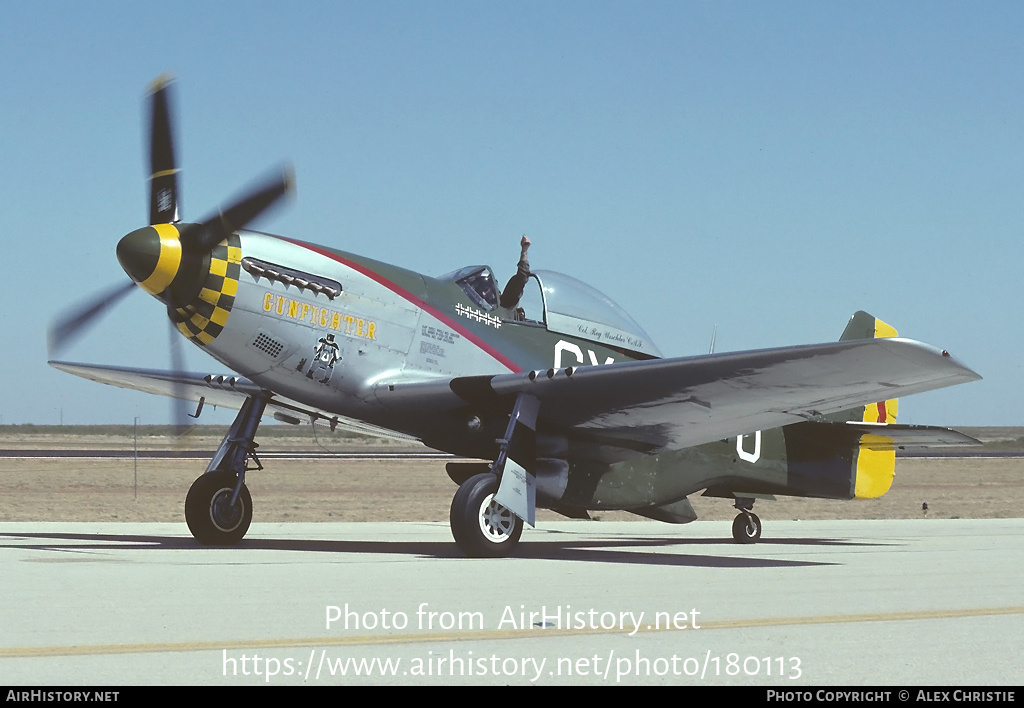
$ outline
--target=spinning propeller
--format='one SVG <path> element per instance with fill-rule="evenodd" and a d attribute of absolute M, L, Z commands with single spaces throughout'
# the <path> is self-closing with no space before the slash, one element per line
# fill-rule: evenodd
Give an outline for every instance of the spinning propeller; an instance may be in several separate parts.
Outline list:
<path fill-rule="evenodd" d="M 181 372 L 183 358 L 175 328 L 187 336 L 203 341 L 187 321 L 196 317 L 198 299 L 211 274 L 211 264 L 217 261 L 216 251 L 225 249 L 225 242 L 293 190 L 294 177 L 288 168 L 251 188 L 242 196 L 197 223 L 179 222 L 179 189 L 169 106 L 170 79 L 162 76 L 152 84 L 150 96 L 150 174 L 149 225 L 125 235 L 117 245 L 117 258 L 132 281 L 105 292 L 59 318 L 50 328 L 48 347 L 51 358 L 65 348 L 137 285 L 166 305 L 171 324 L 171 359 L 175 373 Z M 175 423 L 181 428 L 185 423 L 184 390 L 176 397 Z"/>

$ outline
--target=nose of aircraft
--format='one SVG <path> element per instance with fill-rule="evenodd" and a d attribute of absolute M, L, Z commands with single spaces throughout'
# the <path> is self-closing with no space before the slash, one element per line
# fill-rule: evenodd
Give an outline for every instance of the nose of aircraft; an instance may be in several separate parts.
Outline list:
<path fill-rule="evenodd" d="M 134 231 L 123 237 L 117 245 L 116 254 L 123 269 L 142 289 L 157 297 L 171 285 L 181 266 L 182 247 L 177 230 L 174 226 L 164 224 L 145 227 Z"/>
<path fill-rule="evenodd" d="M 174 307 L 182 307 L 191 302 L 199 294 L 204 277 L 208 272 L 209 254 L 196 252 L 182 246 L 181 229 L 193 228 L 186 225 L 157 224 L 138 229 L 124 236 L 117 245 L 116 254 L 123 269 L 143 290 Z"/>

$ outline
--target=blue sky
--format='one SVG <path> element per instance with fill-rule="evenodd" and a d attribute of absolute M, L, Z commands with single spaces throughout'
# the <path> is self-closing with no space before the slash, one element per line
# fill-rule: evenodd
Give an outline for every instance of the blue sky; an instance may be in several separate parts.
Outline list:
<path fill-rule="evenodd" d="M 171 407 L 164 400 L 76 379 L 46 367 L 46 326 L 70 304 L 124 279 L 113 252 L 118 238 L 147 222 L 142 100 L 148 83 L 166 71 L 175 75 L 183 217 L 198 219 L 286 160 L 296 167 L 298 198 L 255 226 L 438 275 L 470 263 L 490 263 L 501 280 L 513 272 L 521 233 L 533 238 L 532 265 L 569 273 L 607 292 L 639 321 L 668 356 L 706 352 L 716 325 L 718 351 L 836 340 L 852 312 L 865 308 L 906 335 L 947 349 L 981 373 L 986 380 L 901 401 L 901 422 L 951 425 L 1024 425 L 1019 396 L 1024 380 L 1020 270 L 1024 257 L 1024 5 L 1017 3 L 446 2 L 0 3 L 0 102 L 3 361 L 0 412 L 2 423 L 166 422 Z M 71 360 L 163 368 L 170 364 L 161 305 L 139 292 L 128 299 L 63 355 Z M 224 368 L 190 346 L 188 368 L 221 372 Z"/>

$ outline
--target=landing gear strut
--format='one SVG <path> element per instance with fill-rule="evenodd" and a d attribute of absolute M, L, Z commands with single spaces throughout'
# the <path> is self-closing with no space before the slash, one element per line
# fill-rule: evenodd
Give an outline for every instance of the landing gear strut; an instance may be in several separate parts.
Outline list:
<path fill-rule="evenodd" d="M 746 544 L 756 543 L 761 537 L 762 526 L 759 517 L 751 511 L 754 500 L 745 498 L 736 498 L 735 506 L 740 512 L 734 519 L 732 527 L 733 538 L 737 543 Z"/>
<path fill-rule="evenodd" d="M 523 530 L 523 521 L 508 509 L 493 500 L 498 488 L 498 477 L 490 472 L 472 476 L 460 486 L 453 499 L 450 514 L 450 524 L 453 536 L 460 549 L 469 557 L 506 557 L 511 555 L 519 541 Z"/>
<path fill-rule="evenodd" d="M 263 396 L 249 396 L 243 405 L 212 459 L 205 474 L 196 479 L 188 492 L 185 503 L 185 518 L 190 531 L 196 540 L 205 545 L 235 545 L 245 536 L 252 519 L 252 500 L 245 483 L 246 471 L 262 470 L 262 465 L 255 453 L 256 445 L 254 438 L 267 402 Z M 250 460 L 255 464 L 254 468 L 247 465 Z"/>
<path fill-rule="evenodd" d="M 461 484 L 453 499 L 450 514 L 450 528 L 458 546 L 468 557 L 506 557 L 512 554 L 521 537 L 524 522 L 534 525 L 536 502 L 536 423 L 540 401 L 531 393 L 519 393 L 512 409 L 504 438 L 498 440 L 499 451 L 490 471 L 472 476 Z M 500 495 L 505 503 L 514 505 L 514 509 L 508 508 L 494 499 Z"/>

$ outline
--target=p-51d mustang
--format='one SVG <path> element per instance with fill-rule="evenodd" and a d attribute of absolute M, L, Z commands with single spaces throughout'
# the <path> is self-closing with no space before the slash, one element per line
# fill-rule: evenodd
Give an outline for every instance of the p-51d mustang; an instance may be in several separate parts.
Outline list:
<path fill-rule="evenodd" d="M 835 499 L 868 498 L 884 495 L 893 480 L 897 447 L 970 444 L 975 440 L 949 429 L 895 424 L 896 397 L 980 379 L 945 351 L 899 337 L 891 327 L 862 311 L 852 316 L 840 342 L 666 359 L 632 318 L 601 293 L 567 276 L 543 271 L 533 273 L 522 308 L 502 308 L 491 269 L 476 265 L 436 278 L 323 246 L 242 230 L 291 188 L 286 173 L 200 223 L 182 223 L 178 217 L 178 187 L 165 81 L 159 80 L 152 92 L 150 225 L 122 237 L 116 255 L 133 282 L 54 327 L 50 343 L 59 345 L 136 284 L 162 302 L 178 332 L 236 373 L 218 376 L 50 361 L 58 369 L 97 381 L 198 402 L 240 410 L 207 468 L 188 491 L 184 513 L 193 536 L 203 544 L 234 544 L 245 535 L 252 517 L 252 503 L 245 474 L 259 468 L 254 437 L 264 414 L 292 423 L 309 420 L 347 429 L 408 437 L 455 455 L 494 462 L 451 463 L 448 473 L 459 486 L 451 505 L 451 529 L 458 546 L 469 556 L 509 556 L 539 506 L 573 518 L 587 518 L 590 510 L 620 509 L 673 524 L 697 518 L 687 496 L 697 493 L 733 499 L 739 512 L 732 527 L 735 540 L 754 543 L 761 535 L 761 521 L 751 511 L 754 500 L 778 494 Z"/>

